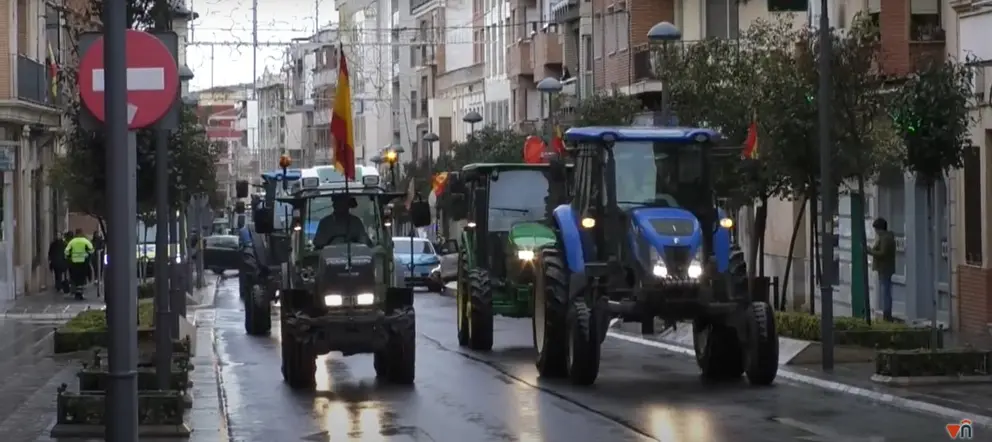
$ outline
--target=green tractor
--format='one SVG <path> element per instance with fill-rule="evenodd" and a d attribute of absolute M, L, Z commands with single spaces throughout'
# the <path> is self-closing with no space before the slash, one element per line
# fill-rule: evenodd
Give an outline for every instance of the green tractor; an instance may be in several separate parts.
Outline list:
<path fill-rule="evenodd" d="M 451 178 L 450 192 L 464 200 L 463 218 L 467 221 L 459 242 L 456 298 L 457 306 L 457 328 L 459 345 L 482 351 L 491 350 L 493 343 L 493 316 L 498 315 L 516 318 L 531 317 L 534 309 L 532 293 L 535 274 L 534 259 L 538 249 L 556 243 L 556 235 L 549 225 L 552 210 L 567 200 L 567 166 L 555 159 L 552 164 L 523 164 L 511 163 L 467 165 Z"/>

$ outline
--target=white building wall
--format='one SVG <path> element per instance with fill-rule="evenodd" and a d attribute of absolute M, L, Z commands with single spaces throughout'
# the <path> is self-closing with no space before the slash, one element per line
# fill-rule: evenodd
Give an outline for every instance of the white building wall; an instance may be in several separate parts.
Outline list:
<path fill-rule="evenodd" d="M 396 101 L 398 103 L 393 129 L 399 132 L 399 139 L 392 140 L 402 146 L 405 152 L 400 155 L 400 163 L 412 161 L 412 142 L 417 139 L 416 125 L 411 114 L 411 107 L 419 104 L 412 101 L 410 92 L 417 91 L 420 86 L 416 84 L 417 78 L 414 72 L 410 45 L 401 45 L 398 52 L 398 75 L 399 95 Z M 410 11 L 411 4 L 409 0 L 398 0 L 397 4 L 398 20 L 393 24 L 393 28 L 400 29 L 416 29 L 415 20 Z M 400 40 L 408 42 L 414 31 L 401 32 Z M 418 95 L 417 99 L 422 98 Z"/>
<path fill-rule="evenodd" d="M 473 15 L 471 0 L 452 0 L 447 2 L 444 10 L 445 36 L 445 58 L 442 72 L 449 72 L 473 65 L 472 25 Z"/>
<path fill-rule="evenodd" d="M 484 59 L 486 64 L 485 93 L 483 109 L 481 113 L 484 118 L 481 126 L 494 124 L 505 128 L 510 122 L 510 97 L 511 93 L 510 84 L 506 74 L 506 48 L 509 43 L 510 28 L 509 23 L 509 3 L 504 0 L 484 0 L 484 23 L 486 27 L 484 41 Z"/>

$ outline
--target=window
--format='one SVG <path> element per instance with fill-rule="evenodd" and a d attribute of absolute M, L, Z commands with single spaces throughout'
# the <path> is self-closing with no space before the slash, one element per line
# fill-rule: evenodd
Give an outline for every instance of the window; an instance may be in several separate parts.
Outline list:
<path fill-rule="evenodd" d="M 598 15 L 593 18 L 594 23 L 593 30 L 594 42 L 593 46 L 594 58 L 598 59 L 603 57 L 604 50 L 603 43 L 605 32 L 604 21 L 602 15 Z"/>
<path fill-rule="evenodd" d="M 808 5 L 808 0 L 767 0 L 768 12 L 798 12 L 807 11 Z"/>
<path fill-rule="evenodd" d="M 911 0 L 910 7 L 911 11 L 910 20 L 910 41 L 944 41 L 944 31 L 941 24 L 940 7 L 939 0 Z"/>
<path fill-rule="evenodd" d="M 705 0 L 705 37 L 726 38 L 737 38 L 738 34 L 738 6 L 736 0 Z"/>
<path fill-rule="evenodd" d="M 605 18 L 605 49 L 607 54 L 611 54 L 615 53 L 617 48 L 616 29 L 617 15 L 614 13 L 608 13 Z"/>
<path fill-rule="evenodd" d="M 501 172 L 491 181 L 489 193 L 489 230 L 495 232 L 508 231 L 514 223 L 522 221 L 537 221 L 545 218 L 547 211 L 549 184 L 544 172 L 533 170 L 511 170 Z"/>
<path fill-rule="evenodd" d="M 979 266 L 983 265 L 982 236 L 983 222 L 981 213 L 982 209 L 981 161 L 980 152 L 977 147 L 972 147 L 965 152 L 963 177 L 964 183 L 964 227 L 965 259 L 967 264 Z"/>
<path fill-rule="evenodd" d="M 622 11 L 617 16 L 616 30 L 617 42 L 617 47 L 620 52 L 629 48 L 629 40 L 630 34 L 629 32 L 630 16 L 628 11 Z"/>
<path fill-rule="evenodd" d="M 418 103 L 418 99 L 417 101 L 418 96 L 416 91 L 410 91 L 410 105 L 411 113 L 410 118 L 417 118 L 418 112 L 417 114 Z"/>

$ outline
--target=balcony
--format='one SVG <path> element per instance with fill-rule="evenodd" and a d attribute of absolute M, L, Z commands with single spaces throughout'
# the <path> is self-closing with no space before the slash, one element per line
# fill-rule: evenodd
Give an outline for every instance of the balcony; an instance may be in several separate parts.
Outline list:
<path fill-rule="evenodd" d="M 16 93 L 17 99 L 54 108 L 57 98 L 52 96 L 52 83 L 48 69 L 43 63 L 36 61 L 22 55 L 18 55 L 17 60 L 17 84 Z"/>
<path fill-rule="evenodd" d="M 537 0 L 509 0 L 509 9 L 512 10 L 523 11 L 529 8 L 537 8 Z"/>
<path fill-rule="evenodd" d="M 532 60 L 532 66 L 535 68 L 543 68 L 549 66 L 554 66 L 561 65 L 563 60 L 562 47 L 557 34 L 545 32 L 537 32 L 532 38 L 533 43 Z"/>
<path fill-rule="evenodd" d="M 334 85 L 336 85 L 337 78 L 338 74 L 338 70 L 331 68 L 328 68 L 315 71 L 313 79 L 314 82 L 313 87 L 318 88 Z"/>
<path fill-rule="evenodd" d="M 531 47 L 532 42 L 529 40 L 521 40 L 507 47 L 507 74 L 510 76 L 533 76 L 532 54 Z"/>

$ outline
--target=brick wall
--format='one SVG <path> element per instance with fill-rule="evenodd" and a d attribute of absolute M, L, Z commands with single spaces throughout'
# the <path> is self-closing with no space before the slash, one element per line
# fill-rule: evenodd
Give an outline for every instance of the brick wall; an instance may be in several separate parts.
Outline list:
<path fill-rule="evenodd" d="M 879 27 L 883 54 L 880 61 L 883 71 L 891 75 L 901 76 L 910 72 L 911 64 L 909 42 L 909 2 L 902 0 L 880 0 Z"/>
<path fill-rule="evenodd" d="M 967 341 L 978 341 L 987 342 L 990 338 L 987 324 L 992 322 L 992 303 L 990 303 L 988 294 L 992 284 L 992 269 L 985 269 L 973 266 L 963 265 L 957 267 L 958 287 L 958 319 L 961 335 Z"/>
<path fill-rule="evenodd" d="M 594 74 L 598 78 L 605 78 L 601 86 L 597 80 L 597 88 L 603 87 L 609 90 L 615 85 L 619 87 L 629 86 L 632 75 L 631 68 L 632 48 L 648 42 L 646 35 L 650 28 L 659 22 L 664 21 L 674 22 L 674 0 L 628 0 L 626 17 L 629 17 L 629 43 L 626 50 L 620 51 L 613 55 L 606 54 L 606 59 L 602 66 L 603 72 L 601 76 L 598 71 Z M 601 4 L 597 6 L 594 2 L 594 10 L 603 14 L 617 13 L 617 9 L 610 9 L 617 4 L 611 0 L 600 0 Z M 594 39 L 603 37 L 594 34 Z M 600 32 L 600 29 L 594 29 L 594 33 Z"/>

